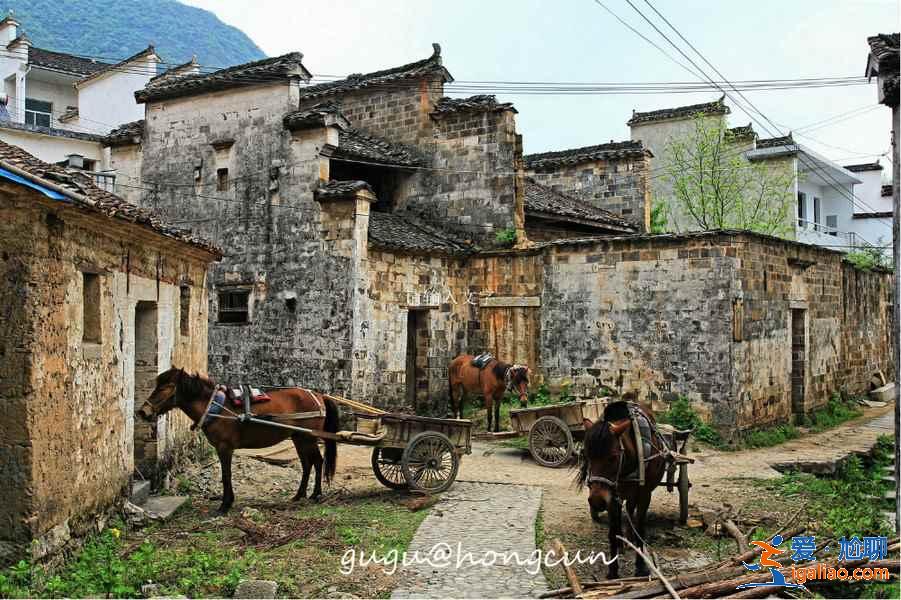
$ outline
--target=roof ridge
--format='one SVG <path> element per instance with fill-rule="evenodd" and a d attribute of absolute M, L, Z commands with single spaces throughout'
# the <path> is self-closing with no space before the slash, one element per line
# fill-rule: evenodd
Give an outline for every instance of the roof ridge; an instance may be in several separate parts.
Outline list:
<path fill-rule="evenodd" d="M 398 66 L 367 73 L 353 73 L 341 79 L 320 83 L 301 89 L 301 98 L 312 98 L 359 89 L 382 82 L 378 80 L 394 81 L 420 75 L 432 70 L 442 70 L 446 81 L 453 81 L 453 77 L 443 66 L 441 55 L 441 46 L 437 43 L 432 43 L 433 53 L 427 58 Z"/>
<path fill-rule="evenodd" d="M 680 118 L 693 116 L 697 114 L 712 115 L 726 115 L 731 113 L 731 109 L 725 103 L 725 93 L 719 99 L 710 102 L 679 106 L 670 108 L 657 109 L 643 112 L 633 110 L 632 117 L 627 121 L 627 125 L 631 125 L 662 120 L 676 118 Z"/>

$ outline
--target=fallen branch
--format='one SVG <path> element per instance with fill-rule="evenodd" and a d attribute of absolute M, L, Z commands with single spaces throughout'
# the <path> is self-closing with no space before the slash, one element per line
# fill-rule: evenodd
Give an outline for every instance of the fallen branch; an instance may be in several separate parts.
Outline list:
<path fill-rule="evenodd" d="M 749 544 L 748 540 L 735 523 L 730 519 L 725 519 L 722 523 L 723 529 L 733 537 L 737 544 L 737 552 L 741 553 L 747 548 Z"/>
<path fill-rule="evenodd" d="M 579 580 L 571 564 L 568 563 L 565 559 L 567 556 L 565 548 L 560 540 L 555 538 L 552 542 L 552 547 L 555 553 L 562 559 L 560 563 L 569 582 L 572 590 L 575 595 L 578 596 L 582 594 L 583 590 Z"/>
<path fill-rule="evenodd" d="M 675 600 L 680 600 L 680 597 L 667 579 L 663 575 L 649 557 L 631 542 L 623 536 L 618 536 L 616 537 L 633 549 L 645 562 L 648 567 L 660 581 Z"/>

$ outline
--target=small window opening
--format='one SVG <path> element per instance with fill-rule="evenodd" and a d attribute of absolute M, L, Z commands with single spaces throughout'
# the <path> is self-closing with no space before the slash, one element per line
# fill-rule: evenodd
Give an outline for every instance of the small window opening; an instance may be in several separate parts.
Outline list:
<path fill-rule="evenodd" d="M 219 292 L 219 303 L 218 322 L 223 323 L 245 323 L 249 322 L 249 291 L 243 290 L 236 290 L 232 291 Z"/>
<path fill-rule="evenodd" d="M 25 123 L 28 125 L 40 126 L 50 128 L 52 120 L 52 103 L 40 100 L 30 98 L 26 98 L 25 103 Z"/>
<path fill-rule="evenodd" d="M 409 174 L 395 168 L 331 161 L 329 168 L 330 178 L 334 180 L 361 180 L 367 182 L 371 187 L 376 197 L 376 201 L 371 206 L 371 210 L 383 212 L 390 212 L 398 208 L 401 201 L 399 192 L 402 188 L 402 183 L 409 178 Z"/>
<path fill-rule="evenodd" d="M 101 292 L 101 284 L 100 275 L 92 273 L 83 273 L 82 308 L 83 342 L 92 343 L 101 343 L 101 321 L 100 314 Z"/>
<path fill-rule="evenodd" d="M 191 295 L 190 286 L 184 285 L 180 287 L 180 300 L 179 304 L 180 310 L 179 316 L 180 332 L 182 336 L 188 336 L 190 332 L 190 315 Z"/>
<path fill-rule="evenodd" d="M 296 298 L 287 298 L 285 302 L 286 308 L 290 313 L 296 313 L 297 302 Z"/>
<path fill-rule="evenodd" d="M 801 228 L 805 225 L 806 217 L 806 194 L 803 192 L 798 192 L 798 206 L 797 210 L 798 224 Z"/>
<path fill-rule="evenodd" d="M 221 168 L 217 170 L 217 191 L 228 191 L 229 185 L 229 173 L 227 168 Z"/>
<path fill-rule="evenodd" d="M 834 236 L 838 236 L 837 225 L 838 227 L 837 215 L 827 215 L 826 218 L 827 234 Z"/>

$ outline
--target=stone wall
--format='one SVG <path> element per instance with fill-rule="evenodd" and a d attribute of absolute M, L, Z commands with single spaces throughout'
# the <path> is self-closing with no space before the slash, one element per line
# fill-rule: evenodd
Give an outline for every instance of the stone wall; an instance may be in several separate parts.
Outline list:
<path fill-rule="evenodd" d="M 652 163 L 656 166 L 657 161 L 647 157 L 639 159 L 630 159 L 589 161 L 574 165 L 566 165 L 553 169 L 530 170 L 526 173 L 540 183 L 561 192 L 570 194 L 595 206 L 615 213 L 637 226 L 642 233 L 650 230 L 651 190 L 650 172 Z"/>
<path fill-rule="evenodd" d="M 16 483 L 0 489 L 0 546 L 21 550 L 30 540 L 37 540 L 31 552 L 40 558 L 93 524 L 92 518 L 126 493 L 135 467 L 135 455 L 155 455 L 154 470 L 164 471 L 193 439 L 186 416 L 173 413 L 160 419 L 150 437 L 136 439 L 135 410 L 145 398 L 136 395 L 148 386 L 138 376 L 150 377 L 173 364 L 204 372 L 207 362 L 205 270 L 209 256 L 135 226 L 113 223 L 109 218 L 88 215 L 12 186 L 0 188 L 0 225 L 4 303 L 20 318 L 4 322 L 1 353 L 3 366 L 0 441 L 0 462 L 4 481 Z M 146 343 L 135 329 L 135 310 L 141 302 L 154 305 L 157 322 L 143 332 L 156 337 L 156 353 L 142 365 L 135 360 L 135 348 Z M 192 300 L 185 330 L 181 328 L 182 288 L 186 288 Z"/>
<path fill-rule="evenodd" d="M 145 191 L 140 203 L 159 210 L 170 220 L 192 222 L 195 230 L 216 240 L 227 254 L 210 272 L 210 373 L 217 379 L 234 383 L 246 381 L 259 385 L 298 385 L 338 393 L 351 394 L 353 257 L 350 247 L 335 243 L 336 237 L 351 235 L 335 228 L 314 197 L 314 190 L 329 177 L 329 162 L 318 155 L 325 143 L 336 143 L 336 131 L 322 129 L 292 133 L 284 129 L 282 118 L 300 101 L 298 89 L 287 84 L 233 90 L 149 104 L 144 140 L 142 178 L 147 182 L 159 182 L 159 192 Z M 244 323 L 220 323 L 220 293 L 248 291 L 249 319 Z M 220 170 L 228 169 L 227 184 L 220 185 Z"/>

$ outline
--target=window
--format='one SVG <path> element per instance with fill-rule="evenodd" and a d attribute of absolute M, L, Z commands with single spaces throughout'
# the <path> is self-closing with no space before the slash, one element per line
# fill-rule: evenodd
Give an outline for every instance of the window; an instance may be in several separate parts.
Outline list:
<path fill-rule="evenodd" d="M 804 226 L 806 219 L 806 194 L 802 192 L 798 192 L 798 206 L 797 210 L 798 224 L 801 228 Z"/>
<path fill-rule="evenodd" d="M 220 291 L 219 296 L 218 323 L 249 323 L 249 291 L 245 290 Z"/>
<path fill-rule="evenodd" d="M 814 221 L 816 230 L 820 231 L 821 217 L 821 200 L 817 197 L 813 197 L 813 212 L 814 210 L 813 221 Z"/>
<path fill-rule="evenodd" d="M 50 127 L 52 118 L 52 103 L 34 99 L 26 98 L 25 103 L 25 123 L 28 125 L 33 125 L 45 127 Z"/>
<path fill-rule="evenodd" d="M 229 185 L 229 174 L 227 168 L 221 168 L 217 170 L 217 191 L 228 191 Z"/>
<path fill-rule="evenodd" d="M 191 291 L 189 286 L 184 285 L 180 287 L 179 310 L 180 332 L 182 336 L 188 336 L 190 333 L 190 317 Z"/>
<path fill-rule="evenodd" d="M 101 343 L 101 321 L 100 314 L 101 292 L 101 282 L 100 275 L 93 273 L 82 273 L 83 282 L 82 307 L 82 318 L 83 342 L 90 343 Z"/>
<path fill-rule="evenodd" d="M 836 236 L 838 235 L 837 228 L 837 215 L 826 215 L 826 222 L 827 232 L 829 235 Z"/>

